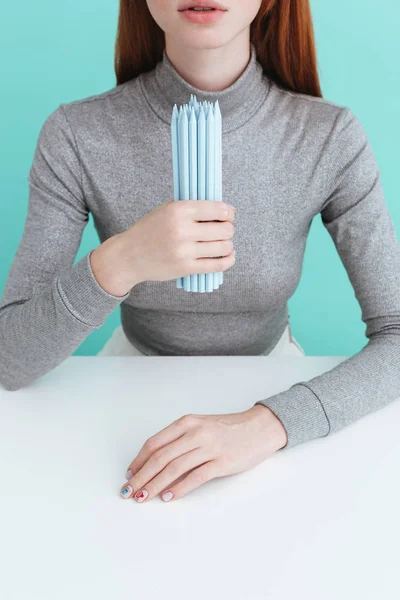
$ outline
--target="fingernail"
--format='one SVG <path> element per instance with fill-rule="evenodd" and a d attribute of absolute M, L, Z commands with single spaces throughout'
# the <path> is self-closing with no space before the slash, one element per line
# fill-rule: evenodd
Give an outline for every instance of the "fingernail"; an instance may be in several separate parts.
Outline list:
<path fill-rule="evenodd" d="M 133 477 L 133 471 L 132 473 L 131 469 L 128 469 L 126 473 L 126 479 L 129 480 Z"/>
<path fill-rule="evenodd" d="M 168 501 L 173 497 L 173 493 L 169 491 L 167 492 L 165 492 L 162 496 L 163 501 Z"/>
<path fill-rule="evenodd" d="M 141 502 L 147 498 L 148 494 L 147 490 L 143 489 L 144 490 L 139 490 L 135 495 L 134 497 L 136 501 L 140 503 Z"/>
<path fill-rule="evenodd" d="M 236 208 L 232 205 L 229 204 L 228 206 L 230 206 L 235 212 L 236 210 Z"/>
<path fill-rule="evenodd" d="M 124 498 L 129 498 L 133 491 L 133 490 L 132 486 L 128 485 L 127 485 L 121 490 L 120 495 Z"/>
<path fill-rule="evenodd" d="M 234 249 L 233 251 L 233 255 L 235 256 L 236 255 L 236 251 Z"/>

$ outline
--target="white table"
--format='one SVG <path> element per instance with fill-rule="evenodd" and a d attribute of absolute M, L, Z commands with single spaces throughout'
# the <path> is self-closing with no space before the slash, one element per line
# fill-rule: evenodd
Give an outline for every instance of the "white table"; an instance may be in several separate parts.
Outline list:
<path fill-rule="evenodd" d="M 400 402 L 396 401 L 330 437 L 309 442 L 277 454 L 247 472 L 212 480 L 178 500 L 165 504 L 159 496 L 142 504 L 119 497 L 126 470 L 146 439 L 185 413 L 241 412 L 259 400 L 332 368 L 346 357 L 73 357 L 28 387 L 13 393 L 0 389 L 0 598 L 7 600 L 122 600 L 128 599 L 226 600 L 396 600 L 400 599 L 399 566 L 400 522 Z"/>

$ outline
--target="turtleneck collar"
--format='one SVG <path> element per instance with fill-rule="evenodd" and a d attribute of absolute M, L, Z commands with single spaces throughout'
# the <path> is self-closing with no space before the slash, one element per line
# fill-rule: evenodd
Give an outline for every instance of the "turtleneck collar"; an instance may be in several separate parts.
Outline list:
<path fill-rule="evenodd" d="M 204 101 L 219 102 L 222 119 L 222 133 L 226 133 L 239 127 L 251 118 L 265 99 L 270 87 L 270 81 L 264 73 L 261 64 L 257 61 L 255 45 L 251 43 L 251 57 L 245 69 L 236 81 L 229 87 L 221 91 L 209 92 L 194 87 L 181 77 L 168 58 L 164 49 L 162 58 L 153 70 L 143 73 L 139 77 L 143 92 L 156 114 L 167 123 L 171 123 L 173 105 L 177 104 L 178 110 L 180 105 L 189 103 L 191 94 L 194 94 L 199 102 Z"/>

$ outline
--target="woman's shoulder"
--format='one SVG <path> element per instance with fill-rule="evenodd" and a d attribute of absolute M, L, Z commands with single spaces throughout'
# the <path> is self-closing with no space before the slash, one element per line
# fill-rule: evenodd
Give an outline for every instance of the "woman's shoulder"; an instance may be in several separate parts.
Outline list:
<path fill-rule="evenodd" d="M 141 92 L 139 84 L 139 77 L 136 78 L 119 85 L 117 85 L 102 92 L 60 104 L 66 115 L 72 118 L 84 120 L 93 118 L 112 117 L 115 112 L 120 116 L 125 112 L 130 112 L 141 100 Z"/>
<path fill-rule="evenodd" d="M 68 109 L 74 107 L 78 107 L 86 104 L 91 105 L 95 105 L 99 103 L 113 101 L 117 100 L 119 96 L 123 93 L 124 88 L 126 84 L 121 85 L 117 86 L 107 89 L 102 92 L 94 94 L 67 102 L 62 105 Z"/>
<path fill-rule="evenodd" d="M 67 102 L 60 103 L 47 117 L 40 128 L 39 143 L 50 145 L 55 149 L 57 147 L 64 152 L 66 146 L 74 146 L 78 142 L 89 145 L 98 142 L 107 143 L 107 140 L 114 137 L 116 131 L 123 131 L 127 126 L 131 127 L 133 122 L 142 118 L 141 104 L 143 103 L 140 93 L 138 77 L 127 82 L 106 90 L 102 92 Z"/>
<path fill-rule="evenodd" d="M 285 118 L 306 126 L 310 130 L 316 128 L 320 130 L 325 127 L 330 128 L 336 121 L 341 119 L 347 113 L 352 110 L 347 106 L 323 97 L 319 97 L 286 89 L 273 82 L 271 87 L 270 100 L 275 106 L 275 112 Z"/>
<path fill-rule="evenodd" d="M 359 139 L 365 139 L 365 130 L 361 121 L 349 106 L 327 99 L 284 89 L 275 84 L 272 87 L 273 91 L 271 100 L 274 104 L 274 114 L 280 117 L 286 125 L 300 132 L 309 140 L 316 142 L 321 139 L 338 140 L 340 136 L 336 136 L 338 132 L 345 131 Z"/>

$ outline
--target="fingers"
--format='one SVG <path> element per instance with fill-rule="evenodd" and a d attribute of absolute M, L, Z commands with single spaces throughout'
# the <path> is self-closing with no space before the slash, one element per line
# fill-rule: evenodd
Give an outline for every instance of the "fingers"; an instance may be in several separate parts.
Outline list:
<path fill-rule="evenodd" d="M 194 469 L 185 477 L 182 480 L 175 484 L 166 488 L 162 495 L 163 501 L 175 500 L 180 498 L 214 478 L 218 476 L 218 473 L 215 460 L 211 460 Z"/>
<path fill-rule="evenodd" d="M 235 229 L 233 223 L 236 210 L 222 202 L 195 200 L 184 201 L 175 202 L 176 210 L 179 211 L 179 221 L 184 223 L 183 231 L 179 231 L 179 239 L 183 238 L 191 242 L 216 241 L 231 239 L 234 235 Z M 187 214 L 182 215 L 182 211 Z M 182 216 L 186 216 L 183 220 Z M 177 218 L 174 216 L 175 222 Z"/>
<path fill-rule="evenodd" d="M 229 255 L 221 258 L 200 258 L 195 260 L 191 271 L 198 273 L 204 273 L 225 271 L 231 267 L 235 264 L 235 251 L 233 250 Z"/>
<path fill-rule="evenodd" d="M 190 438 L 184 436 L 158 451 L 149 458 L 142 467 L 120 490 L 121 495 L 125 498 L 135 497 L 137 493 L 145 490 L 146 495 L 152 497 L 164 487 L 174 481 L 181 475 L 187 470 L 196 466 L 200 463 L 194 463 L 191 453 L 198 449 Z M 128 493 L 123 493 L 127 486 L 129 486 Z M 145 499 L 139 494 L 139 500 Z"/>
<path fill-rule="evenodd" d="M 138 454 L 128 467 L 127 471 L 129 470 L 136 475 L 150 457 L 161 450 L 163 447 L 180 438 L 187 432 L 190 430 L 192 424 L 190 420 L 191 415 L 185 415 L 170 424 L 155 435 L 147 439 L 140 450 Z"/>
<path fill-rule="evenodd" d="M 178 202 L 181 204 L 180 209 L 184 209 L 188 211 L 194 221 L 211 221 L 215 220 L 220 221 L 233 221 L 236 213 L 236 209 L 230 205 L 222 201 L 200 200 L 183 200 Z"/>
<path fill-rule="evenodd" d="M 232 253 L 233 249 L 233 244 L 232 240 L 223 240 L 225 241 L 202 242 L 198 242 L 195 246 L 195 258 L 205 258 L 209 257 L 213 258 L 220 257 L 225 257 Z"/>
<path fill-rule="evenodd" d="M 195 415 L 188 414 L 181 417 L 150 438 L 148 438 L 135 458 L 130 464 L 127 470 L 127 477 L 130 488 L 125 490 L 127 484 L 121 488 L 121 495 L 126 498 L 131 497 L 133 493 L 137 491 L 138 486 L 142 485 L 154 477 L 166 464 L 172 460 L 180 453 L 182 454 L 193 449 L 194 445 L 192 438 L 184 434 L 192 431 L 193 427 L 198 424 Z M 134 475 L 129 478 L 128 470 Z"/>
<path fill-rule="evenodd" d="M 184 454 L 181 454 L 169 463 L 156 475 L 151 479 L 138 484 L 134 484 L 134 491 L 132 497 L 139 502 L 148 501 L 164 491 L 163 496 L 166 492 L 171 491 L 175 499 L 179 494 L 179 490 L 182 486 L 181 482 L 174 483 L 190 471 L 197 470 L 196 468 L 203 464 L 207 459 L 203 449 L 196 448 Z M 168 501 L 170 493 L 165 500 Z M 186 476 L 191 477 L 191 473 Z M 202 483 L 199 481 L 198 486 Z"/>
<path fill-rule="evenodd" d="M 192 224 L 190 230 L 190 238 L 194 241 L 214 241 L 230 239 L 234 236 L 235 230 L 233 223 L 228 221 L 224 222 L 218 222 L 198 223 Z"/>

